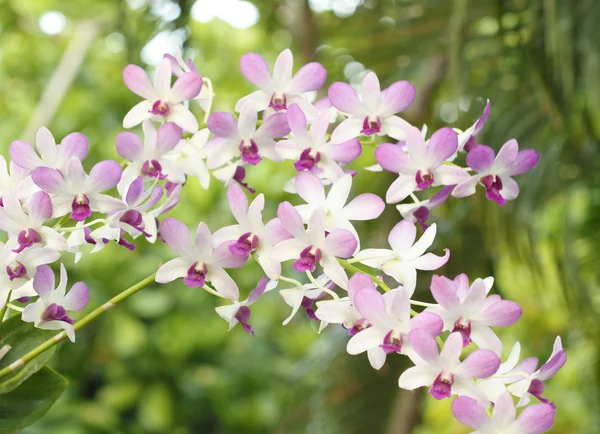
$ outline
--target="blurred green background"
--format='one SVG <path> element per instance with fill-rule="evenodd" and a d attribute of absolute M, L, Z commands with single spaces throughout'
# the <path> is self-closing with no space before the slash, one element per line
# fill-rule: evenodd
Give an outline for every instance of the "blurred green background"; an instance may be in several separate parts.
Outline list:
<path fill-rule="evenodd" d="M 215 82 L 215 109 L 231 111 L 237 99 L 254 89 L 239 73 L 239 56 L 257 50 L 272 63 L 280 50 L 292 47 L 297 65 L 317 59 L 329 70 L 328 83 L 339 80 L 359 82 L 366 68 L 376 71 L 385 86 L 399 79 L 413 80 L 419 93 L 406 118 L 416 125 L 470 127 L 490 97 L 493 110 L 480 140 L 496 149 L 515 136 L 523 148 L 537 148 L 542 159 L 533 173 L 520 177 L 521 197 L 501 209 L 480 194 L 462 201 L 452 200 L 433 214 L 439 226 L 437 249 L 448 246 L 453 256 L 442 272 L 450 277 L 464 271 L 473 278 L 495 275 L 497 292 L 522 304 L 525 313 L 517 325 L 501 331 L 506 355 L 515 339 L 523 343 L 523 357 L 548 358 L 555 335 L 560 334 L 568 351 L 569 363 L 547 386 L 547 396 L 560 408 L 553 433 L 600 433 L 599 376 L 600 327 L 599 318 L 600 177 L 598 149 L 600 134 L 600 4 L 595 0 L 309 0 L 0 0 L 0 142 L 4 156 L 12 139 L 32 139 L 41 123 L 47 125 L 58 139 L 75 130 L 88 136 L 92 148 L 85 167 L 100 159 L 117 158 L 113 143 L 126 111 L 139 100 L 122 85 L 121 69 L 130 62 L 150 67 L 181 43 L 201 72 Z M 290 311 L 275 292 L 253 306 L 254 339 L 237 327 L 232 332 L 214 312 L 216 299 L 179 283 L 148 288 L 79 333 L 76 345 L 63 344 L 52 364 L 72 382 L 70 388 L 42 421 L 24 431 L 28 434 L 164 433 L 177 434 L 346 433 L 441 434 L 470 432 L 451 418 L 449 401 L 436 402 L 424 393 L 401 392 L 396 386 L 404 358 L 393 358 L 379 373 L 371 369 L 366 357 L 345 354 L 346 333 L 332 327 L 318 337 L 315 325 L 300 314 L 285 328 L 280 325 Z M 92 307 L 149 274 L 172 255 L 166 248 L 142 243 L 134 253 L 113 245 L 75 266 L 66 258 L 72 281 L 85 279 L 92 291 Z M 192 225 L 203 219 L 213 231 L 232 220 L 224 198 L 224 187 L 214 180 L 209 191 L 203 191 L 195 179 L 187 183 L 182 202 L 171 214 Z M 250 183 L 268 197 L 267 218 L 274 216 L 283 183 L 294 173 L 291 164 L 263 164 L 249 173 Z M 377 223 L 362 225 L 363 245 L 379 246 L 400 215 L 390 206 Z M 373 191 L 383 195 L 393 176 L 361 172 L 356 178 L 354 192 Z M 262 275 L 251 266 L 233 273 L 245 296 Z M 425 272 L 419 284 L 425 301 L 430 275 Z M 373 164 L 372 150 L 365 150 L 358 165 Z"/>

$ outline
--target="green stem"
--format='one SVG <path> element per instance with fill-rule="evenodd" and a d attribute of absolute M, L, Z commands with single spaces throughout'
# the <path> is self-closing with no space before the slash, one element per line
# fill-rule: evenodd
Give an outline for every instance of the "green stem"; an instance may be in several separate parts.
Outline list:
<path fill-rule="evenodd" d="M 53 228 L 54 230 L 58 230 L 69 218 L 69 214 L 67 214 L 61 217 Z"/>
<path fill-rule="evenodd" d="M 101 315 L 132 295 L 154 282 L 156 272 L 141 281 L 123 291 L 116 296 L 81 319 L 75 322 L 73 329 L 77 331 L 93 321 Z M 18 360 L 14 362 L 0 371 L 0 378 L 4 377 L 20 369 L 28 362 L 32 360 L 44 352 L 61 342 L 68 337 L 65 331 L 59 333 L 52 338 L 46 341 L 26 354 Z"/>
<path fill-rule="evenodd" d="M 340 259 L 338 258 L 339 263 L 347 270 L 356 273 L 362 273 L 368 275 L 372 280 L 375 283 L 380 287 L 386 292 L 390 291 L 391 288 L 380 278 L 372 275 L 367 272 L 362 270 L 355 266 L 351 264 L 346 260 Z"/>
<path fill-rule="evenodd" d="M 9 306 L 8 307 L 12 291 L 9 291 L 3 307 L 0 310 L 0 322 L 2 322 L 3 321 Z"/>

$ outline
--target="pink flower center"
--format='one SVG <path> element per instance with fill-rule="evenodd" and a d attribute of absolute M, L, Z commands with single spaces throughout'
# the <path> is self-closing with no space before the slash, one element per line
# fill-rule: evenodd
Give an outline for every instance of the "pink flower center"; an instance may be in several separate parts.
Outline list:
<path fill-rule="evenodd" d="M 24 265 L 17 261 L 13 261 L 10 265 L 6 266 L 6 271 L 9 277 L 10 281 L 12 281 L 17 278 L 20 278 L 26 276 L 27 269 Z"/>
<path fill-rule="evenodd" d="M 206 275 L 208 271 L 207 266 L 202 263 L 196 262 L 187 270 L 187 275 L 184 279 L 184 284 L 190 287 L 200 287 L 205 285 L 206 279 Z"/>
<path fill-rule="evenodd" d="M 415 177 L 418 189 L 425 189 L 432 185 L 434 181 L 434 174 L 427 170 L 422 171 L 418 170 Z"/>
<path fill-rule="evenodd" d="M 386 335 L 383 342 L 380 346 L 386 354 L 396 353 L 400 353 L 402 348 L 403 340 L 402 335 L 395 336 L 393 330 L 390 330 Z"/>
<path fill-rule="evenodd" d="M 232 254 L 244 256 L 248 256 L 251 252 L 259 247 L 259 240 L 258 236 L 250 232 L 248 232 L 241 235 L 235 243 L 229 246 L 229 249 Z"/>
<path fill-rule="evenodd" d="M 276 111 L 278 111 L 287 109 L 287 99 L 285 94 L 283 93 L 275 92 L 272 96 L 269 105 L 269 107 L 273 108 Z"/>
<path fill-rule="evenodd" d="M 304 150 L 301 154 L 299 159 L 294 163 L 294 166 L 297 171 L 309 170 L 309 171 L 313 169 L 316 164 L 321 160 L 321 155 L 317 150 L 310 148 Z"/>
<path fill-rule="evenodd" d="M 239 146 L 241 153 L 241 157 L 242 161 L 252 165 L 256 165 L 261 162 L 262 159 L 259 154 L 259 149 L 255 141 L 251 139 L 243 139 Z"/>
<path fill-rule="evenodd" d="M 367 135 L 372 135 L 381 132 L 381 122 L 377 116 L 366 116 L 363 122 L 362 134 Z"/>
<path fill-rule="evenodd" d="M 302 251 L 299 258 L 293 262 L 293 266 L 296 271 L 300 272 L 304 272 L 308 271 L 313 272 L 315 271 L 316 265 L 322 258 L 322 254 L 320 249 L 313 246 L 309 246 Z"/>
<path fill-rule="evenodd" d="M 353 336 L 360 332 L 361 331 L 370 327 L 371 327 L 371 325 L 367 320 L 363 318 L 354 322 L 353 325 L 348 331 L 349 336 Z"/>
<path fill-rule="evenodd" d="M 169 107 L 168 103 L 164 101 L 159 100 L 155 102 L 154 103 L 150 112 L 151 113 L 155 115 L 166 116 L 168 116 L 169 112 Z"/>
<path fill-rule="evenodd" d="M 455 322 L 452 332 L 458 332 L 461 334 L 463 341 L 463 347 L 468 346 L 471 342 L 471 324 L 469 319 L 461 317 Z"/>
<path fill-rule="evenodd" d="M 413 215 L 415 219 L 422 229 L 424 232 L 428 227 L 426 221 L 429 217 L 430 212 L 428 208 L 424 206 L 422 206 L 413 212 Z"/>
<path fill-rule="evenodd" d="M 82 221 L 92 215 L 92 211 L 89 205 L 89 200 L 87 196 L 83 194 L 77 194 L 74 199 L 72 203 L 72 211 L 70 217 L 74 220 L 78 221 Z"/>
<path fill-rule="evenodd" d="M 24 230 L 20 231 L 17 238 L 19 245 L 18 249 L 13 250 L 13 252 L 18 253 L 31 246 L 36 243 L 38 243 L 42 241 L 40 234 L 32 228 Z"/>
<path fill-rule="evenodd" d="M 234 318 L 238 320 L 241 325 L 246 332 L 254 336 L 254 332 L 251 325 L 247 322 L 251 315 L 251 309 L 247 306 L 241 306 L 236 314 Z"/>
<path fill-rule="evenodd" d="M 162 173 L 162 167 L 160 163 L 156 160 L 148 160 L 143 163 L 142 170 L 141 169 L 142 174 L 148 177 L 161 179 L 165 179 L 167 176 Z"/>
<path fill-rule="evenodd" d="M 47 307 L 41 316 L 42 322 L 61 321 L 65 322 L 69 324 L 73 324 L 73 319 L 69 318 L 64 307 L 60 306 L 55 303 L 53 303 Z"/>
<path fill-rule="evenodd" d="M 506 200 L 502 197 L 501 192 L 503 185 L 502 181 L 500 177 L 495 175 L 487 175 L 481 179 L 481 183 L 486 189 L 486 197 L 490 200 L 495 201 L 498 205 L 502 205 L 506 204 Z"/>
<path fill-rule="evenodd" d="M 442 371 L 435 380 L 429 392 L 435 399 L 439 400 L 451 397 L 451 392 L 452 386 L 454 382 L 454 378 L 452 374 L 445 371 Z"/>

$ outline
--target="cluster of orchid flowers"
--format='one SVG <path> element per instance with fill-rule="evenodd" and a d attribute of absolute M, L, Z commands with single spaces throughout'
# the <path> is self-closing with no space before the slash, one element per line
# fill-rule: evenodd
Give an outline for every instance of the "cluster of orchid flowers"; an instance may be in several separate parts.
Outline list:
<path fill-rule="evenodd" d="M 63 253 L 72 253 L 76 263 L 85 252 L 95 252 L 112 242 L 134 250 L 134 240 L 141 237 L 152 243 L 162 240 L 178 256 L 159 267 L 155 279 L 162 284 L 181 278 L 187 287 L 201 288 L 230 302 L 215 311 L 233 327 L 239 323 L 247 332 L 255 334 L 249 322 L 252 304 L 283 283 L 279 293 L 292 310 L 284 325 L 301 309 L 323 329 L 329 324 L 338 324 L 349 333 L 348 354 L 367 353 L 370 364 L 380 370 L 389 354 L 405 355 L 415 364 L 400 375 L 399 387 L 410 390 L 426 386 L 436 400 L 458 395 L 451 405 L 456 419 L 481 433 L 544 433 L 554 424 L 555 406 L 542 396 L 545 382 L 566 363 L 566 354 L 558 337 L 551 356 L 539 369 L 536 357 L 519 362 L 520 348 L 518 341 L 503 364 L 502 345 L 493 328 L 513 325 L 523 313 L 518 304 L 491 293 L 493 278 L 470 280 L 463 274 L 453 279 L 434 275 L 430 287 L 436 304 L 412 300 L 420 272 L 440 269 L 450 258 L 447 248 L 442 256 L 427 252 L 434 242 L 437 225 L 428 223 L 430 212 L 452 196 L 459 198 L 474 194 L 477 186 L 484 188 L 488 199 L 502 205 L 518 196 L 519 189 L 512 177 L 530 170 L 539 160 L 535 150 L 519 150 L 516 140 L 507 141 L 498 153 L 476 141 L 490 112 L 489 101 L 480 119 L 464 132 L 445 127 L 427 137 L 427 128 L 418 129 L 397 115 L 412 104 L 416 91 L 410 82 L 400 81 L 383 90 L 375 73 L 366 73 L 359 93 L 347 83 L 332 83 L 325 98 L 312 103 L 311 97 L 325 84 L 327 72 L 318 62 L 305 65 L 294 75 L 291 50 L 281 52 L 272 70 L 261 56 L 250 52 L 241 58 L 241 73 L 259 89 L 236 103 L 237 117 L 228 113 L 210 113 L 213 96 L 211 80 L 201 76 L 191 60 L 165 54 L 152 80 L 140 66 L 130 65 L 123 70 L 124 84 L 143 100 L 127 113 L 122 126 L 132 128 L 142 124 L 143 140 L 134 132 L 121 132 L 116 138 L 116 149 L 123 161 L 101 161 L 87 173 L 82 166 L 89 150 L 87 140 L 80 132 L 67 135 L 58 146 L 49 130 L 40 128 L 35 148 L 19 140 L 10 145 L 10 165 L 0 156 L 0 228 L 9 238 L 0 247 L 0 309 L 20 311 L 23 320 L 43 329 L 63 330 L 72 341 L 76 340 L 70 312 L 84 309 L 90 296 L 87 286 L 79 281 L 67 292 L 67 274 L 61 262 L 58 288 L 50 264 L 60 261 Z M 212 231 L 201 222 L 194 233 L 176 218 L 158 219 L 177 204 L 187 177 L 195 177 L 207 189 L 212 177 L 225 184 L 230 207 L 237 224 Z M 259 194 L 249 203 L 245 191 L 256 193 L 245 181 L 246 169 L 259 164 L 264 158 L 277 162 L 291 160 L 298 174 L 287 182 L 283 189 L 300 197 L 304 204 L 279 203 L 276 216 L 264 223 L 265 195 Z M 349 200 L 355 170 L 345 167 L 360 156 L 363 146 L 372 146 L 377 164 L 366 169 L 398 174 L 383 199 L 369 192 Z M 378 219 L 387 204 L 395 204 L 403 219 L 388 233 L 389 248 L 363 248 L 353 222 Z M 242 267 L 250 261 L 256 261 L 265 275 L 246 299 L 240 300 L 240 290 L 226 269 Z M 188 107 L 195 100 L 205 111 L 204 121 L 199 123 Z M 307 282 L 284 276 L 282 263 L 289 263 Z M 374 137 L 390 137 L 395 143 L 377 143 Z M 454 162 L 461 154 L 466 155 L 466 168 Z M 522 410 L 517 417 L 514 396 Z"/>

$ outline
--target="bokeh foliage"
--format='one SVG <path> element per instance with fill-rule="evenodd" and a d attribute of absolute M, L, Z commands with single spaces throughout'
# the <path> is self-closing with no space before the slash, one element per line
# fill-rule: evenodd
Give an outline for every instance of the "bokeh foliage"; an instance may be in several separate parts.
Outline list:
<path fill-rule="evenodd" d="M 525 355 L 546 360 L 556 334 L 562 335 L 570 361 L 550 383 L 546 393 L 560 407 L 554 433 L 599 433 L 599 315 L 600 178 L 598 150 L 600 131 L 600 6 L 596 0 L 358 0 L 255 0 L 261 19 L 249 29 L 236 29 L 224 21 L 196 22 L 191 14 L 194 1 L 124 0 L 1 0 L 0 5 L 0 136 L 4 155 L 10 142 L 31 133 L 27 126 L 43 94 L 67 47 L 92 30 L 96 32 L 66 94 L 56 101 L 58 108 L 48 125 L 57 138 L 78 130 L 90 138 L 91 153 L 87 163 L 117 156 L 113 145 L 124 115 L 137 100 L 122 84 L 121 69 L 128 63 L 144 63 L 143 49 L 155 36 L 181 38 L 202 73 L 214 80 L 217 110 L 231 110 L 236 100 L 253 89 L 237 71 L 240 55 L 257 50 L 272 62 L 279 51 L 291 45 L 299 62 L 317 59 L 329 69 L 328 83 L 338 80 L 358 81 L 366 68 L 373 69 L 386 85 L 398 79 L 412 79 L 418 90 L 418 99 L 406 117 L 417 125 L 427 121 L 431 130 L 447 122 L 464 129 L 478 117 L 488 97 L 492 102 L 492 113 L 482 136 L 483 142 L 497 149 L 509 138 L 516 137 L 524 148 L 537 148 L 542 159 L 534 172 L 520 178 L 521 197 L 502 209 L 479 196 L 449 203 L 433 215 L 439 225 L 438 246 L 449 246 L 453 256 L 443 271 L 448 277 L 464 271 L 474 278 L 495 274 L 497 291 L 521 304 L 525 313 L 517 325 L 501 333 L 507 352 L 515 339 L 522 343 Z M 76 345 L 63 344 L 52 363 L 70 381 L 70 388 L 44 420 L 25 431 L 30 434 L 128 433 L 364 433 L 466 433 L 449 413 L 449 403 L 397 390 L 397 379 L 404 360 L 395 360 L 379 372 L 371 370 L 365 357 L 345 355 L 345 333 L 331 329 L 317 336 L 315 325 L 299 315 L 286 329 L 280 326 L 289 309 L 275 293 L 261 300 L 253 311 L 254 339 L 237 329 L 227 333 L 225 323 L 214 313 L 215 299 L 176 283 L 147 289 L 82 332 Z M 133 254 L 113 245 L 69 268 L 73 281 L 85 280 L 91 289 L 93 307 L 150 273 L 171 254 L 165 247 L 141 244 Z M 173 215 L 192 225 L 203 219 L 213 231 L 231 221 L 221 186 L 215 181 L 207 192 L 192 179 Z M 293 172 L 290 165 L 265 164 L 249 173 L 250 184 L 266 194 L 271 206 L 264 214 L 274 216 L 273 204 L 285 197 L 279 190 Z M 379 245 L 400 215 L 390 206 L 378 223 L 364 226 L 363 244 Z M 360 172 L 356 178 L 355 193 L 369 190 L 383 194 L 393 177 Z M 52 9 L 68 18 L 63 33 L 53 36 L 42 33 L 38 25 L 41 14 Z M 233 273 L 245 293 L 262 277 L 256 268 Z M 165 18 L 166 3 L 179 6 L 179 14 Z M 365 150 L 361 165 L 373 164 L 372 150 Z M 426 277 L 419 283 L 423 297 L 428 283 Z"/>

